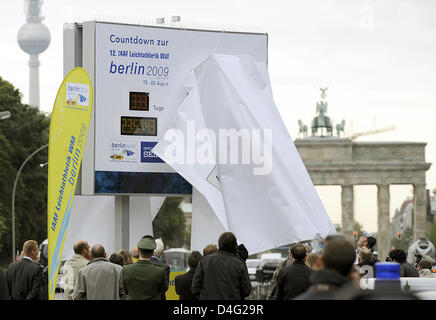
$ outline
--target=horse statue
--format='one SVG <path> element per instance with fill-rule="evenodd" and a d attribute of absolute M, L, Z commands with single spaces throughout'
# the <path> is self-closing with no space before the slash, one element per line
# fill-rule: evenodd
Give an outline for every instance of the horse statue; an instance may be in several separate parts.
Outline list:
<path fill-rule="evenodd" d="M 328 111 L 327 110 L 328 103 L 323 101 L 321 101 L 316 104 L 316 112 L 319 114 L 313 119 L 312 124 L 312 135 L 315 135 L 318 130 L 319 129 L 326 128 L 327 133 L 328 133 L 331 137 L 333 128 L 329 117 L 324 114 Z"/>
<path fill-rule="evenodd" d="M 307 137 L 308 131 L 307 125 L 304 125 L 302 121 L 300 120 L 298 120 L 299 128 L 299 137 L 302 133 L 303 135 L 303 137 Z"/>
<path fill-rule="evenodd" d="M 338 137 L 342 136 L 340 134 L 341 132 L 345 135 L 344 129 L 345 125 L 345 120 L 343 120 L 338 124 L 336 124 L 337 135 Z"/>

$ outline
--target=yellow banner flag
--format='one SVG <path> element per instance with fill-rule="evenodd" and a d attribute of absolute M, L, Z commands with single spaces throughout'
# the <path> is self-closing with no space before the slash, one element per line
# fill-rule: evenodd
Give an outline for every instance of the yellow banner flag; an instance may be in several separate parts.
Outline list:
<path fill-rule="evenodd" d="M 175 278 L 179 275 L 181 275 L 187 272 L 186 270 L 182 271 L 174 271 L 170 272 L 169 285 L 168 289 L 166 293 L 166 299 L 169 300 L 179 300 L 180 298 L 175 289 Z"/>
<path fill-rule="evenodd" d="M 51 118 L 49 137 L 48 178 L 48 212 L 47 216 L 48 238 L 48 252 L 49 280 L 48 287 L 50 300 L 54 300 L 54 297 L 65 237 L 70 216 L 78 176 L 91 115 L 93 99 L 92 83 L 86 71 L 81 68 L 74 68 L 64 79 L 57 94 Z"/>

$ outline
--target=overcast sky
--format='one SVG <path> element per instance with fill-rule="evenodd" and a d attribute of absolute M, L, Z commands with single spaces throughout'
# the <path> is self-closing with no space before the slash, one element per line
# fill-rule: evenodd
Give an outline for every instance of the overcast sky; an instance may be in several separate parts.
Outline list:
<path fill-rule="evenodd" d="M 358 132 L 372 129 L 375 122 L 377 128 L 396 125 L 396 130 L 360 138 L 356 141 L 406 141 L 427 142 L 426 155 L 427 163 L 436 161 L 436 136 L 434 132 L 436 113 L 436 18 L 436 1 L 428 0 L 381 0 L 331 1 L 327 0 L 291 1 L 223 0 L 219 1 L 199 0 L 165 0 L 155 1 L 129 0 L 99 0 L 89 1 L 45 0 L 41 9 L 45 18 L 43 22 L 51 31 L 51 42 L 49 48 L 40 55 L 41 66 L 40 70 L 41 110 L 51 112 L 56 94 L 63 77 L 62 70 L 62 29 L 65 22 L 90 20 L 100 16 L 113 17 L 134 23 L 144 18 L 153 20 L 159 17 L 181 16 L 182 24 L 187 21 L 200 24 L 254 26 L 253 31 L 264 30 L 269 34 L 269 69 L 275 101 L 292 137 L 296 139 L 298 132 L 297 119 L 309 125 L 315 114 L 315 104 L 319 97 L 319 86 L 328 85 L 328 114 L 335 123 L 345 118 L 347 124 L 346 131 Z M 24 0 L 2 1 L 0 13 L 1 25 L 0 76 L 19 88 L 23 95 L 23 102 L 28 104 L 28 57 L 19 47 L 16 40 L 18 30 L 25 23 Z M 357 187 L 355 193 L 355 217 L 369 232 L 375 232 L 377 228 L 376 186 Z M 316 187 L 333 222 L 340 223 L 340 187 Z M 411 193 L 411 186 L 393 186 L 391 190 L 391 215 Z M 436 169 L 432 167 L 427 173 L 427 188 L 432 189 L 436 187 Z"/>

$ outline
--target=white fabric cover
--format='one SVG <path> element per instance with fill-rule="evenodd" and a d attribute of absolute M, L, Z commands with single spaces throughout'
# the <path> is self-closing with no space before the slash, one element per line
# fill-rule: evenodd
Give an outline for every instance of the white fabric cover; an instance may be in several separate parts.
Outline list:
<path fill-rule="evenodd" d="M 204 196 L 224 229 L 235 233 L 239 243 L 244 243 L 250 254 L 253 254 L 291 243 L 325 237 L 336 232 L 317 193 L 302 161 L 274 103 L 266 66 L 257 64 L 251 56 L 238 56 L 213 54 L 194 69 L 188 95 L 178 110 L 172 126 L 154 148 L 153 152 L 166 162 L 189 182 Z M 211 154 L 212 162 L 204 164 L 196 162 L 196 153 L 215 149 L 215 141 L 212 136 L 194 139 L 201 128 L 211 129 L 215 134 L 218 145 L 219 129 L 271 130 L 272 134 L 272 169 L 270 173 L 262 175 L 255 175 L 262 166 L 251 161 L 247 164 L 241 163 L 241 159 L 235 164 L 219 163 L 219 154 Z M 206 223 L 202 228 L 197 225 L 193 232 L 203 232 L 206 246 L 209 242 L 207 233 L 210 226 Z M 184 162 L 182 163 L 173 156 L 176 151 L 184 150 Z M 208 178 L 215 167 L 219 186 Z M 172 129 L 179 129 L 185 139 L 176 139 Z M 261 144 L 263 153 L 268 151 L 268 139 L 265 139 L 266 144 Z M 193 223 L 197 214 L 202 214 L 193 210 Z M 202 236 L 192 235 L 198 241 Z"/>

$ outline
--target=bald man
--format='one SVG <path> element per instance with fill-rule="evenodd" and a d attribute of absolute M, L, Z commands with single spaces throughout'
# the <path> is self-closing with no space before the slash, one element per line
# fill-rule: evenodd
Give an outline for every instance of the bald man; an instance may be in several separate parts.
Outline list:
<path fill-rule="evenodd" d="M 63 268 L 64 292 L 64 296 L 66 300 L 72 300 L 75 285 L 77 276 L 79 270 L 87 265 L 90 259 L 90 247 L 88 243 L 84 240 L 79 240 L 73 245 L 73 249 L 75 254 L 65 263 Z"/>
<path fill-rule="evenodd" d="M 84 267 L 79 270 L 73 294 L 73 300 L 117 300 L 124 299 L 126 296 L 122 275 L 122 268 L 119 264 L 111 263 L 108 259 L 104 248 L 102 245 L 96 244 L 91 249 L 90 255 L 92 260 Z"/>

